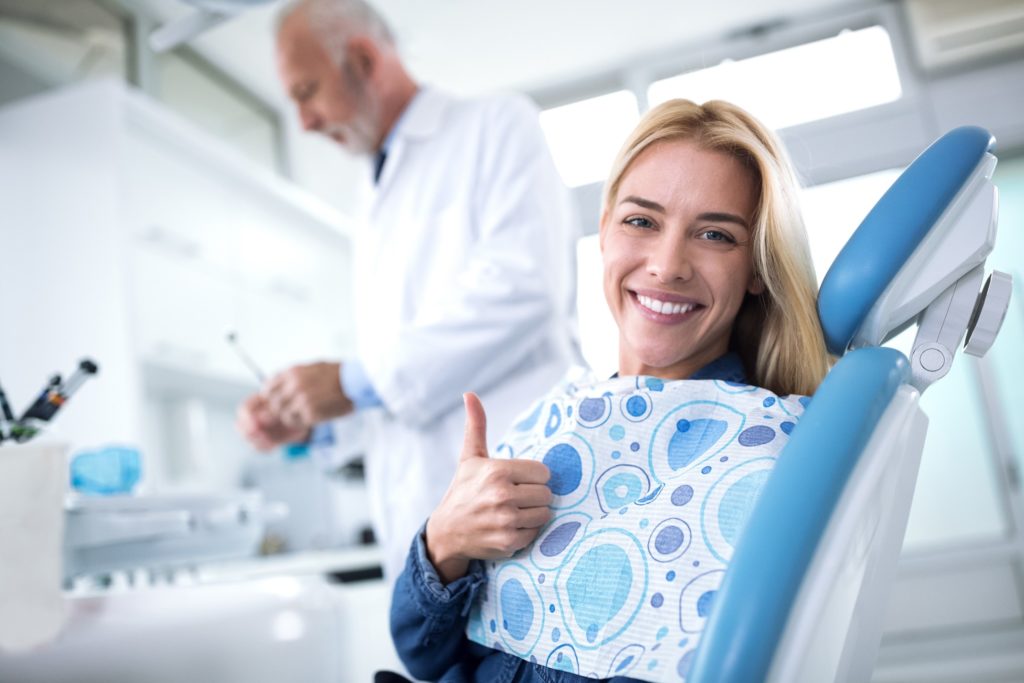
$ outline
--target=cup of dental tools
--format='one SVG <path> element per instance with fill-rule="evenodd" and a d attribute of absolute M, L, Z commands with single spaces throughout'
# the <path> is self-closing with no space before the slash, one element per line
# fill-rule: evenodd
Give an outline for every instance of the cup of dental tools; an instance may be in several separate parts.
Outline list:
<path fill-rule="evenodd" d="M 64 444 L 40 440 L 30 444 L 0 443 L 0 607 L 0 651 L 11 652 L 26 650 L 49 641 L 59 633 L 66 618 L 62 587 L 64 504 L 67 487 L 67 448 Z"/>

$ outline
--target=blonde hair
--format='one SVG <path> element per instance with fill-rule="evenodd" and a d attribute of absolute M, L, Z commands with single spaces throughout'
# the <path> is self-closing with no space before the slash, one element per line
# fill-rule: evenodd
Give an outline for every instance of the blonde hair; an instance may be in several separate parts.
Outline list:
<path fill-rule="evenodd" d="M 747 112 L 728 102 L 714 100 L 701 105 L 677 98 L 653 108 L 641 120 L 618 153 L 603 192 L 602 205 L 605 213 L 609 213 L 623 178 L 633 161 L 646 149 L 659 142 L 682 139 L 691 140 L 703 148 L 729 154 L 751 170 L 758 193 L 751 236 L 753 271 L 765 287 L 763 294 L 746 296 L 734 324 L 729 347 L 740 354 L 753 383 L 779 394 L 812 394 L 825 376 L 830 363 L 816 309 L 816 279 L 797 196 L 798 186 L 789 158 L 777 137 Z"/>

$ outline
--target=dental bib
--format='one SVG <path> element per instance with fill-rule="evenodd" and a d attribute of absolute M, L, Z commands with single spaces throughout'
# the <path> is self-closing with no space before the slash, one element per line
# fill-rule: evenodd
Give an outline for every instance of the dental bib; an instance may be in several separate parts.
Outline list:
<path fill-rule="evenodd" d="M 662 380 L 651 377 L 621 377 L 600 381 L 578 370 L 526 413 L 492 457 L 538 459 L 550 468 L 553 518 L 532 543 L 509 559 L 485 563 L 487 582 L 473 605 L 466 635 L 473 641 L 549 667 L 594 678 L 625 676 L 656 682 L 683 680 L 739 533 L 762 486 L 804 408 L 806 397 L 778 397 L 767 389 L 717 380 Z"/>

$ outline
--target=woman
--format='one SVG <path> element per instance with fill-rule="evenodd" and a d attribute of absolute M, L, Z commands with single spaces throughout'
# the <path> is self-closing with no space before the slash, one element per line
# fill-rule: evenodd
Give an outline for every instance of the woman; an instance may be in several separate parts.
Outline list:
<path fill-rule="evenodd" d="M 473 394 L 466 394 L 467 426 L 462 460 L 447 494 L 416 539 L 393 598 L 392 631 L 400 655 L 415 677 L 443 681 L 582 680 L 579 676 L 658 681 L 683 679 L 736 536 L 761 484 L 804 407 L 792 394 L 812 394 L 829 365 L 815 310 L 815 280 L 791 167 L 777 138 L 746 112 L 728 103 L 673 100 L 648 112 L 620 150 L 605 188 L 600 229 L 605 295 L 619 330 L 619 373 L 609 381 L 577 374 L 539 401 L 488 459 L 483 408 Z"/>

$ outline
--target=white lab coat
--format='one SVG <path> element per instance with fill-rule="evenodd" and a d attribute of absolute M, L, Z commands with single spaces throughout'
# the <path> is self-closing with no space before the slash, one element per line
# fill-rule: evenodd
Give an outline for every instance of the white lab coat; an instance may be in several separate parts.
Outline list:
<path fill-rule="evenodd" d="M 579 229 L 568 195 L 553 164 L 538 123 L 536 108 L 521 95 L 459 101 L 433 89 L 422 89 L 398 124 L 379 183 L 372 192 L 364 227 L 355 240 L 355 316 L 358 357 L 387 409 L 368 415 L 366 474 L 377 533 L 385 554 L 385 574 L 392 582 L 401 570 L 413 535 L 444 495 L 458 462 L 464 430 L 463 391 L 478 392 L 487 411 L 489 447 L 493 450 L 516 414 L 560 379 L 570 363 L 580 362 L 575 325 L 575 247 Z"/>

